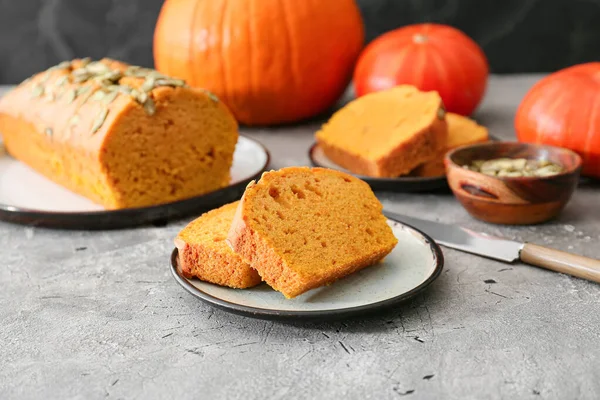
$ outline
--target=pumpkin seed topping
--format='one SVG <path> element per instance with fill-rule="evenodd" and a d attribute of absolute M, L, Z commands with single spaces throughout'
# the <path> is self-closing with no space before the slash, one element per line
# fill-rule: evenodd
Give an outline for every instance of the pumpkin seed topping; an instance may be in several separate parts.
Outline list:
<path fill-rule="evenodd" d="M 154 101 L 151 99 L 153 98 L 148 97 L 144 103 L 143 106 L 146 112 L 150 115 L 154 115 L 156 111 L 156 107 Z"/>
<path fill-rule="evenodd" d="M 40 85 L 37 85 L 33 87 L 32 92 L 32 96 L 35 97 L 41 97 L 44 92 L 44 87 Z"/>
<path fill-rule="evenodd" d="M 145 92 L 148 92 L 152 90 L 155 86 L 156 81 L 154 77 L 152 76 L 148 76 L 143 84 L 141 85 L 140 89 Z"/>
<path fill-rule="evenodd" d="M 53 129 L 48 127 L 48 129 L 47 127 L 44 131 L 46 135 L 51 136 L 53 135 Z"/>
<path fill-rule="evenodd" d="M 445 119 L 446 111 L 445 107 L 441 106 L 442 107 L 438 108 L 437 115 L 438 119 L 443 120 Z"/>
<path fill-rule="evenodd" d="M 156 111 L 156 104 L 151 95 L 152 90 L 161 86 L 176 87 L 189 87 L 184 80 L 170 77 L 163 74 L 156 70 L 137 66 L 129 66 L 124 70 L 114 68 L 102 61 L 93 61 L 88 57 L 79 60 L 76 66 L 71 61 L 64 61 L 46 70 L 31 89 L 31 96 L 36 97 L 44 96 L 44 100 L 51 102 L 64 97 L 64 101 L 68 104 L 72 104 L 76 99 L 83 97 L 79 103 L 78 108 L 89 100 L 100 104 L 101 108 L 94 121 L 92 128 L 92 134 L 98 131 L 105 121 L 109 111 L 108 106 L 121 94 L 128 96 L 140 105 L 148 115 L 154 115 Z M 53 91 L 46 91 L 45 82 L 51 78 L 52 71 L 59 70 L 67 70 L 67 74 L 57 77 L 51 85 L 57 88 Z M 145 79 L 138 88 L 121 82 L 122 77 L 131 77 Z M 81 119 L 75 115 L 69 121 L 70 126 L 76 125 Z M 215 103 L 219 101 L 218 97 L 207 91 L 206 92 Z M 78 84 L 76 88 L 65 86 L 70 83 Z M 30 82 L 35 75 L 26 79 L 23 84 Z M 91 84 L 85 84 L 88 80 Z"/>
<path fill-rule="evenodd" d="M 117 91 L 111 91 L 107 94 L 106 94 L 102 100 L 105 105 L 108 105 L 112 103 L 119 94 L 119 92 Z"/>
<path fill-rule="evenodd" d="M 67 104 L 71 104 L 75 99 L 77 95 L 77 91 L 74 89 L 72 89 L 68 91 L 66 97 Z"/>
<path fill-rule="evenodd" d="M 214 93 L 210 92 L 209 91 L 208 95 L 211 99 L 213 101 L 216 103 L 220 102 L 219 101 L 219 99 Z"/>
<path fill-rule="evenodd" d="M 90 86 L 81 86 L 76 89 L 76 96 L 79 96 L 89 91 L 90 90 Z"/>
<path fill-rule="evenodd" d="M 561 173 L 564 169 L 559 165 L 546 160 L 530 160 L 523 158 L 512 159 L 510 158 L 498 158 L 489 160 L 475 160 L 469 165 L 463 165 L 463 168 L 482 173 L 487 175 L 501 177 L 542 177 L 555 175 Z"/>
<path fill-rule="evenodd" d="M 105 94 L 102 90 L 98 90 L 94 92 L 90 99 L 93 101 L 100 101 L 104 98 Z"/>
<path fill-rule="evenodd" d="M 80 120 L 80 119 L 79 115 L 75 114 L 69 120 L 69 125 L 76 125 Z"/>
<path fill-rule="evenodd" d="M 101 110 L 97 116 L 95 120 L 91 130 L 92 134 L 96 133 L 100 128 L 103 124 L 108 114 L 108 109 L 104 105 Z"/>
<path fill-rule="evenodd" d="M 65 84 L 68 80 L 68 76 L 66 75 L 63 76 L 56 80 L 55 85 L 59 87 Z"/>

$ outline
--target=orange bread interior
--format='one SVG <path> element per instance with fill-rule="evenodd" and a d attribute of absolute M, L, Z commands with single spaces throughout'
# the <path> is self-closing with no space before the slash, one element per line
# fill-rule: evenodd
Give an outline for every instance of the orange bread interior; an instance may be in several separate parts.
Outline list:
<path fill-rule="evenodd" d="M 327 284 L 377 262 L 386 256 L 398 243 L 382 212 L 382 205 L 365 182 L 342 172 L 322 168 L 291 167 L 264 173 L 258 182 L 250 182 L 237 209 L 227 240 L 234 250 L 256 270 L 267 284 L 288 298 L 293 298 L 311 289 Z"/>
<path fill-rule="evenodd" d="M 180 265 L 183 275 L 189 278 L 195 277 L 201 280 L 224 286 L 235 288 L 246 288 L 261 284 L 261 279 L 257 272 L 232 251 L 225 240 L 239 202 L 235 202 L 207 212 L 188 224 L 178 235 L 175 239 L 175 244 L 178 249 Z"/>
<path fill-rule="evenodd" d="M 357 98 L 335 113 L 327 123 L 315 135 L 316 139 L 329 159 L 353 173 L 376 177 L 394 177 L 407 174 L 420 164 L 432 160 L 446 145 L 446 124 L 442 99 L 436 91 L 423 92 L 410 85 L 401 85 L 390 89 L 373 93 Z"/>
<path fill-rule="evenodd" d="M 448 128 L 447 144 L 445 149 L 438 153 L 435 159 L 420 166 L 415 170 L 414 175 L 421 176 L 440 176 L 445 175 L 444 158 L 447 151 L 465 145 L 488 141 L 489 137 L 487 128 L 478 124 L 470 118 L 453 113 L 447 112 L 446 117 Z"/>

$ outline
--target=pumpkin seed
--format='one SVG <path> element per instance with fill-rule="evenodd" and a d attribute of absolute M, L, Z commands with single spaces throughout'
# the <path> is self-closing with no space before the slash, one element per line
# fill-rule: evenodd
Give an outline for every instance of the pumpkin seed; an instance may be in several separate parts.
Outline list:
<path fill-rule="evenodd" d="M 110 70 L 108 66 L 103 63 L 102 63 L 98 61 L 94 62 L 91 62 L 87 65 L 85 66 L 85 70 L 89 72 L 91 74 L 98 75 L 108 73 Z"/>
<path fill-rule="evenodd" d="M 547 165 L 543 167 L 536 170 L 535 172 L 536 176 L 542 177 L 549 176 L 550 176 L 561 173 L 562 169 L 560 166 L 551 164 L 552 165 Z"/>
<path fill-rule="evenodd" d="M 86 86 L 81 88 L 86 88 L 86 90 L 82 90 L 82 94 L 78 94 L 78 98 L 80 96 L 82 96 L 83 100 L 80 102 L 80 106 L 86 103 L 89 98 L 91 97 L 94 92 L 93 92 L 89 90 L 90 88 L 89 86 Z"/>
<path fill-rule="evenodd" d="M 210 92 L 209 91 L 208 95 L 211 99 L 213 101 L 216 103 L 220 102 L 219 101 L 219 99 L 214 93 Z"/>
<path fill-rule="evenodd" d="M 163 78 L 157 80 L 156 83 L 157 86 L 174 86 L 172 87 L 180 86 L 184 86 L 185 84 L 184 80 L 176 79 Z"/>
<path fill-rule="evenodd" d="M 155 83 L 156 81 L 154 77 L 150 76 L 149 75 L 139 89 L 145 92 L 149 92 L 155 87 Z"/>
<path fill-rule="evenodd" d="M 49 127 L 44 130 L 44 131 L 46 135 L 51 136 L 53 135 L 53 129 Z"/>
<path fill-rule="evenodd" d="M 66 97 L 67 104 L 71 104 L 75 99 L 77 95 L 77 91 L 74 89 L 72 89 L 68 91 Z"/>
<path fill-rule="evenodd" d="M 92 127 L 91 133 L 93 134 L 97 132 L 103 124 L 108 114 L 108 110 L 106 107 L 102 107 L 101 111 L 99 113 L 96 118 Z"/>
<path fill-rule="evenodd" d="M 213 101 L 216 103 L 219 102 L 219 98 L 213 93 L 206 89 L 199 89 L 202 91 Z"/>
<path fill-rule="evenodd" d="M 76 75 L 74 75 L 73 82 L 76 83 L 81 83 L 87 81 L 91 76 L 92 75 L 86 72 L 85 73 L 81 73 Z"/>
<path fill-rule="evenodd" d="M 469 165 L 463 165 L 464 168 L 491 176 L 506 177 L 540 177 L 558 174 L 562 172 L 562 167 L 547 160 L 530 160 L 523 158 L 512 159 L 510 158 L 499 158 L 490 160 L 475 160 Z"/>
<path fill-rule="evenodd" d="M 444 119 L 446 114 L 446 110 L 444 106 L 440 106 L 442 107 L 438 108 L 437 115 L 438 119 L 442 120 Z"/>
<path fill-rule="evenodd" d="M 120 86 L 118 90 L 122 93 L 129 95 L 131 95 L 133 89 L 127 86 Z"/>
<path fill-rule="evenodd" d="M 81 86 L 76 89 L 76 96 L 79 96 L 89 91 L 90 90 L 90 86 Z"/>
<path fill-rule="evenodd" d="M 120 93 L 116 91 L 111 91 L 110 93 L 106 94 L 102 100 L 104 104 L 108 105 L 112 103 L 118 95 Z"/>
<path fill-rule="evenodd" d="M 137 90 L 133 89 L 131 93 L 131 94 L 140 104 L 144 104 L 148 98 L 148 96 L 145 92 L 141 92 Z"/>
<path fill-rule="evenodd" d="M 105 94 L 102 90 L 96 90 L 90 98 L 90 100 L 95 101 L 100 101 L 104 98 Z"/>
<path fill-rule="evenodd" d="M 44 92 L 44 87 L 38 84 L 39 85 L 34 86 L 32 90 L 32 96 L 35 97 L 41 97 Z"/>
<path fill-rule="evenodd" d="M 76 125 L 80 120 L 80 119 L 79 115 L 75 114 L 69 120 L 69 125 Z"/>
<path fill-rule="evenodd" d="M 153 102 L 152 98 L 148 97 L 146 101 L 144 102 L 143 107 L 147 114 L 151 116 L 155 114 L 156 110 L 156 107 L 154 101 Z"/>
<path fill-rule="evenodd" d="M 65 84 L 68 80 L 68 76 L 66 75 L 64 75 L 62 76 L 56 80 L 55 85 L 60 87 L 61 86 Z"/>

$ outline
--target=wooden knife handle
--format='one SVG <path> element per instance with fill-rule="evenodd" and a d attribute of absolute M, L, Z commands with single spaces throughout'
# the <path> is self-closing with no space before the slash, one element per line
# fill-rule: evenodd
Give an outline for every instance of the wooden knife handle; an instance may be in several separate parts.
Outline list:
<path fill-rule="evenodd" d="M 521 261 L 533 265 L 555 271 L 560 273 L 567 274 L 580 278 L 600 283 L 600 260 L 593 259 L 529 243 L 525 243 L 520 254 Z"/>

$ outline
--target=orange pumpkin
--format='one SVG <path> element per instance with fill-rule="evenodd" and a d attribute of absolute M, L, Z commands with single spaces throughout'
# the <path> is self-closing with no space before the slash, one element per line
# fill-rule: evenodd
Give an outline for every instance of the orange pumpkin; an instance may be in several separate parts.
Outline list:
<path fill-rule="evenodd" d="M 155 29 L 154 40 L 154 52 L 155 68 L 163 73 L 186 79 L 190 85 L 205 88 L 216 94 L 232 111 L 240 123 L 248 125 L 267 125 L 300 121 L 324 112 L 340 98 L 351 79 L 353 67 L 364 44 L 364 28 L 361 14 L 354 0 L 166 0 L 162 7 Z"/>
<path fill-rule="evenodd" d="M 448 25 L 428 23 L 404 26 L 386 33 L 373 40 L 363 51 L 357 63 L 354 74 L 354 86 L 358 96 L 385 89 L 402 84 L 413 85 L 424 91 L 434 90 L 439 93 L 448 111 L 465 116 L 471 115 L 481 101 L 485 93 L 489 71 L 488 61 L 484 53 L 477 43 L 461 31 Z"/>
<path fill-rule="evenodd" d="M 591 62 L 562 69 L 547 76 L 536 83 L 526 94 L 518 107 L 515 117 L 515 129 L 518 140 L 523 142 L 540 143 L 568 148 L 578 153 L 583 159 L 582 175 L 600 178 L 600 62 Z"/>

